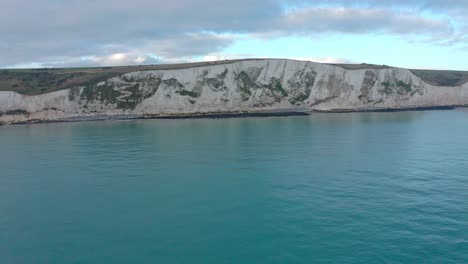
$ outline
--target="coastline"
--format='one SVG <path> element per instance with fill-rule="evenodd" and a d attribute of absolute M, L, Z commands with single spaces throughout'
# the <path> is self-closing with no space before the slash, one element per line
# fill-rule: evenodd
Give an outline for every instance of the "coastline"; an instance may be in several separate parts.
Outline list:
<path fill-rule="evenodd" d="M 378 113 L 428 111 L 445 111 L 454 110 L 460 108 L 467 108 L 468 106 L 464 105 L 455 105 L 451 106 L 414 107 L 394 108 L 378 108 L 356 109 L 342 109 L 320 110 L 313 109 L 309 110 L 304 109 L 300 110 L 291 110 L 281 109 L 269 110 L 247 111 L 215 112 L 182 113 L 172 114 L 161 114 L 129 115 L 107 115 L 85 116 L 81 116 L 51 120 L 34 120 L 6 123 L 0 123 L 0 126 L 11 125 L 21 125 L 34 124 L 55 123 L 78 122 L 86 122 L 90 121 L 94 122 L 101 121 L 146 120 L 165 119 L 165 120 L 188 119 L 213 119 L 236 118 L 263 117 L 278 117 L 301 116 L 307 116 L 312 115 L 315 113 L 327 113 L 331 114 L 342 113 L 365 113 L 374 112 Z"/>
<path fill-rule="evenodd" d="M 454 110 L 458 108 L 465 108 L 468 106 L 455 105 L 451 105 L 453 106 L 435 106 L 413 107 L 391 108 L 374 108 L 352 109 L 342 109 L 320 110 L 313 110 L 310 112 L 323 113 L 351 113 L 372 112 L 399 112 L 422 111 L 433 111 L 437 110 L 441 111 Z"/>
<path fill-rule="evenodd" d="M 451 87 L 429 84 L 408 69 L 367 65 L 343 66 L 291 60 L 240 60 L 203 64 L 192 64 L 201 67 L 183 68 L 187 65 L 134 67 L 94 69 L 101 78 L 80 85 L 73 83 L 63 86 L 47 86 L 43 93 L 35 94 L 33 89 L 28 91 L 28 95 L 8 90 L 0 92 L 0 125 L 110 120 L 228 118 L 284 116 L 309 115 L 315 113 L 390 112 L 440 110 L 450 110 L 468 105 L 468 85 L 455 83 Z M 19 77 L 32 78 L 28 71 L 17 73 Z M 113 77 L 106 74 L 112 71 Z"/>

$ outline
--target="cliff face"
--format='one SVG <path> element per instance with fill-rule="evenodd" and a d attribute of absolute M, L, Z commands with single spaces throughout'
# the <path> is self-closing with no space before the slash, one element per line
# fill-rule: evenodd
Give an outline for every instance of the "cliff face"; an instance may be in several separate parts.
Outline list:
<path fill-rule="evenodd" d="M 308 62 L 285 60 L 246 60 L 208 66 L 171 70 L 154 70 L 130 72 L 98 82 L 44 94 L 29 96 L 10 91 L 0 92 L 0 123 L 12 123 L 42 120 L 47 121 L 66 119 L 89 119 L 125 116 L 132 117 L 218 113 L 266 111 L 308 111 L 361 110 L 447 106 L 468 104 L 468 84 L 450 87 L 436 86 L 427 83 L 408 70 L 399 68 L 371 67 L 359 69 L 348 69 L 340 66 Z"/>

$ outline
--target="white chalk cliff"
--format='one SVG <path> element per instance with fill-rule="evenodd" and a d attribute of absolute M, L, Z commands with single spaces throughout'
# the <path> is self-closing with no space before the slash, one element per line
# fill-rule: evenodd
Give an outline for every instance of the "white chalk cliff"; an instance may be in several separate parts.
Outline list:
<path fill-rule="evenodd" d="M 371 110 L 468 105 L 468 83 L 454 87 L 434 86 L 424 81 L 409 70 L 398 68 L 372 67 L 354 70 L 339 66 L 309 62 L 288 60 L 267 59 L 238 61 L 215 65 L 173 70 L 155 70 L 130 72 L 98 83 L 32 96 L 23 95 L 10 91 L 0 91 L 0 124 L 36 121 L 53 121 L 58 120 L 108 118 L 127 116 L 132 117 L 149 117 L 211 113 L 224 113 L 270 111 L 300 111 Z"/>

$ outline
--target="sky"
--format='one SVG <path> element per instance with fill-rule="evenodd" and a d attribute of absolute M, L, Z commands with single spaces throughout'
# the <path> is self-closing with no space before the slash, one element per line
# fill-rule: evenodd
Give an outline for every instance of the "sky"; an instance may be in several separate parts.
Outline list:
<path fill-rule="evenodd" d="M 255 0 L 217 1 L 213 0 L 0 0 L 0 68 L 65 67 L 109 66 L 172 63 L 245 58 L 283 58 L 332 63 L 368 63 L 410 68 L 468 70 L 468 0 Z"/>

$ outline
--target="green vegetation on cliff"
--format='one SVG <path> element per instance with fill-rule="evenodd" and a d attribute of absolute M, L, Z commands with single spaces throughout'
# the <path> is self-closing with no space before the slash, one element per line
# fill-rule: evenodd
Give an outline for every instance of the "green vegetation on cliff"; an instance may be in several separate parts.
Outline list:
<path fill-rule="evenodd" d="M 177 91 L 175 92 L 183 96 L 188 96 L 194 98 L 195 98 L 199 97 L 199 94 L 195 92 L 186 90 L 180 90 L 182 91 Z"/>

